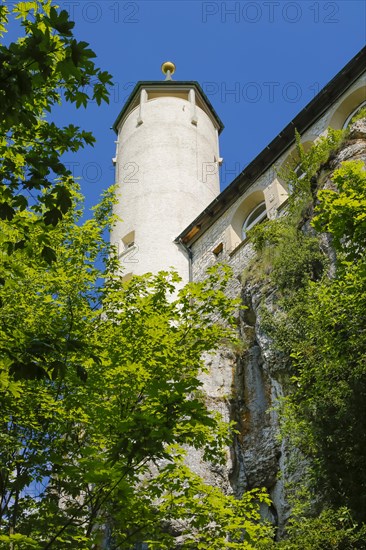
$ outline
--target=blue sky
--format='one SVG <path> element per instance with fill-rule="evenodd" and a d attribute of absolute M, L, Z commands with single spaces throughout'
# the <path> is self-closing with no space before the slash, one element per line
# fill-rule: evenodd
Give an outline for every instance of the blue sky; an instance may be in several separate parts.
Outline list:
<path fill-rule="evenodd" d="M 72 165 L 75 176 L 80 176 L 88 207 L 96 203 L 101 192 L 115 180 L 111 160 L 115 152 L 115 134 L 110 128 L 137 80 L 163 80 L 160 68 L 162 61 L 171 60 L 177 65 L 174 80 L 198 80 L 225 125 L 220 141 L 224 164 L 222 170 L 222 189 L 228 184 L 365 44 L 365 2 L 352 0 L 324 1 L 303 0 L 294 2 L 281 0 L 247 1 L 189 1 L 59 0 L 59 6 L 68 11 L 76 24 L 75 33 L 78 38 L 89 42 L 96 53 L 98 66 L 112 73 L 115 84 L 109 105 L 89 104 L 87 110 L 61 109 L 54 115 L 60 124 L 72 122 L 92 131 L 98 139 L 95 147 L 66 158 Z"/>

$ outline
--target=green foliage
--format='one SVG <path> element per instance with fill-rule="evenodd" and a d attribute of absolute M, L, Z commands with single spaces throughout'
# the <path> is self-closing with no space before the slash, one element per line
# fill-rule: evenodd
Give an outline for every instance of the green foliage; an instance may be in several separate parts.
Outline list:
<path fill-rule="evenodd" d="M 8 3 L 3 1 L 0 7 L 0 30 L 3 35 L 8 29 L 8 20 L 14 17 L 20 20 L 25 35 L 7 45 L 0 43 L 0 159 L 0 219 L 11 221 L 16 214 L 22 212 L 30 205 L 35 212 L 43 211 L 42 219 L 36 222 L 46 236 L 72 206 L 69 182 L 72 176 L 62 160 L 62 155 L 67 151 L 76 152 L 82 147 L 95 143 L 92 134 L 72 124 L 60 128 L 46 118 L 55 105 L 62 104 L 62 98 L 77 107 L 86 106 L 89 99 L 95 99 L 98 104 L 108 100 L 107 86 L 111 81 L 111 75 L 97 68 L 93 61 L 95 55 L 86 42 L 78 41 L 73 36 L 74 23 L 68 19 L 67 11 L 58 11 L 51 0 L 36 0 L 24 2 Z M 19 242 L 24 243 L 28 240 L 28 227 L 33 218 L 26 217 L 18 227 Z M 50 263 L 55 260 L 55 255 L 49 242 L 40 251 L 42 258 Z M 10 247 L 3 251 L 11 255 L 14 248 Z"/>
<path fill-rule="evenodd" d="M 300 548 L 303 550 L 347 550 L 364 549 L 366 540 L 366 526 L 360 527 L 353 521 L 352 517 L 347 508 L 341 508 L 337 510 L 325 509 L 317 518 L 311 518 L 304 516 L 291 519 L 288 525 L 286 539 L 279 543 L 266 545 L 267 549 L 297 550 Z"/>
<path fill-rule="evenodd" d="M 225 266 L 211 269 L 205 281 L 191 284 L 177 292 L 178 275 L 174 273 L 147 274 L 123 284 L 114 249 L 103 240 L 102 234 L 112 223 L 112 190 L 108 191 L 91 219 L 81 224 L 81 198 L 77 188 L 69 183 L 73 206 L 52 230 L 52 245 L 58 259 L 50 264 L 36 261 L 30 250 L 43 246 L 44 235 L 37 222 L 43 214 L 26 211 L 18 212 L 11 221 L 1 222 L 1 246 L 18 243 L 18 226 L 30 218 L 28 239 L 24 246 L 15 247 L 11 256 L 6 256 L 1 268 L 0 307 L 0 537 L 5 545 L 15 544 L 20 548 L 93 548 L 108 536 L 117 547 L 129 549 L 133 543 L 151 539 L 155 548 L 172 548 L 176 545 L 169 521 L 175 519 L 186 537 L 185 548 L 202 547 L 206 543 L 215 548 L 252 548 L 255 541 L 268 536 L 268 528 L 259 524 L 259 502 L 267 499 L 263 491 L 258 491 L 239 501 L 205 485 L 180 458 L 188 446 L 195 449 L 200 460 L 220 465 L 224 460 L 224 447 L 230 443 L 233 426 L 224 423 L 219 415 L 210 412 L 205 405 L 200 375 L 205 369 L 203 356 L 216 350 L 225 342 L 234 342 L 234 314 L 239 305 L 226 297 L 225 288 L 231 274 Z M 216 543 L 212 520 L 218 525 Z M 245 546 L 238 545 L 241 536 L 245 537 Z M 103 268 L 95 267 L 98 257 Z M 190 533 L 190 526 L 195 526 L 195 535 Z"/>
<path fill-rule="evenodd" d="M 313 191 L 312 185 L 313 179 L 317 174 L 320 168 L 327 162 L 330 157 L 341 145 L 345 138 L 346 134 L 345 130 L 334 130 L 329 128 L 326 136 L 322 136 L 306 151 L 301 142 L 301 136 L 295 131 L 296 145 L 296 154 L 294 159 L 280 170 L 278 172 L 279 177 L 283 179 L 287 184 L 291 193 L 289 197 L 289 206 L 291 214 L 300 213 L 301 217 L 301 209 L 308 203 Z"/>
<path fill-rule="evenodd" d="M 314 192 L 314 178 L 321 168 L 344 141 L 345 131 L 329 129 L 328 135 L 320 138 L 307 152 L 301 143 L 301 137 L 296 131 L 296 159 L 282 168 L 278 174 L 288 185 L 291 191 L 285 217 L 258 224 L 250 230 L 249 234 L 257 255 L 253 263 L 245 273 L 245 277 L 253 277 L 259 280 L 267 279 L 270 273 L 272 283 L 281 290 L 291 292 L 304 286 L 307 280 L 314 280 L 320 277 L 327 262 L 325 256 L 320 250 L 318 236 L 305 234 L 302 228 L 304 220 L 313 201 L 312 196 Z"/>
<path fill-rule="evenodd" d="M 251 237 L 254 248 L 259 256 L 259 261 L 265 260 L 266 265 L 270 264 L 271 280 L 281 291 L 290 293 L 303 287 L 309 279 L 314 280 L 320 277 L 323 271 L 326 260 L 319 247 L 319 240 L 314 236 L 306 235 L 293 224 L 291 217 L 287 217 L 266 221 L 265 223 L 256 225 L 251 231 Z"/>
<path fill-rule="evenodd" d="M 159 474 L 152 483 L 146 483 L 137 506 L 154 498 L 158 504 L 155 512 L 159 517 L 159 522 L 167 527 L 164 536 L 156 527 L 160 524 L 154 519 L 145 526 L 146 540 L 152 550 L 170 550 L 174 545 L 173 531 L 179 532 L 180 548 L 197 549 L 254 549 L 259 541 L 270 542 L 273 535 L 271 527 L 262 523 L 259 511 L 259 503 L 270 503 L 265 490 L 250 490 L 239 501 L 232 495 L 223 495 L 220 489 L 206 484 L 184 464 L 181 448 L 170 449 L 176 460 L 161 469 Z M 131 537 L 121 534 L 118 547 L 131 549 Z M 135 526 L 131 524 L 130 528 L 133 532 Z M 117 517 L 117 531 L 118 533 L 118 515 Z"/>
<path fill-rule="evenodd" d="M 307 230 L 305 223 L 310 214 L 297 208 L 311 191 L 314 199 L 321 172 L 325 177 L 326 161 L 331 151 L 342 142 L 342 134 L 330 131 L 327 138 L 322 138 L 306 153 L 299 148 L 299 155 L 306 174 L 294 188 L 287 217 L 256 226 L 252 232 L 253 243 L 257 252 L 254 275 L 276 290 L 274 310 L 261 309 L 262 328 L 273 340 L 274 347 L 280 352 L 288 368 L 287 395 L 278 405 L 281 422 L 281 432 L 293 448 L 292 454 L 298 466 L 301 460 L 304 473 L 301 483 L 287 488 L 297 510 L 301 503 L 303 514 L 296 513 L 289 524 L 287 540 L 273 546 L 284 548 L 364 548 L 366 537 L 364 522 L 366 517 L 366 478 L 365 474 L 366 452 L 365 434 L 366 372 L 365 368 L 366 348 L 365 328 L 366 294 L 366 265 L 365 260 L 366 178 L 363 163 L 359 161 L 344 162 L 332 175 L 334 190 L 322 190 L 318 192 L 314 218 Z M 319 245 L 322 232 L 326 232 L 336 254 L 336 263 L 332 254 L 326 258 Z M 311 518 L 314 508 L 318 508 L 318 518 Z M 342 521 L 346 508 L 349 522 Z M 329 262 L 333 262 L 330 276 Z"/>
<path fill-rule="evenodd" d="M 325 280 L 318 284 L 310 284 L 307 293 L 301 297 L 306 301 L 306 315 L 298 315 L 298 307 L 288 307 L 287 316 L 289 324 L 298 326 L 298 332 L 291 335 L 287 332 L 289 346 L 296 373 L 294 379 L 296 390 L 292 397 L 298 416 L 309 424 L 315 443 L 314 451 L 316 475 L 321 492 L 334 504 L 349 506 L 357 518 L 363 518 L 366 511 L 365 491 L 366 483 L 363 466 L 366 456 L 366 447 L 363 436 L 366 426 L 363 411 L 366 394 L 366 373 L 365 368 L 366 342 L 364 332 L 364 314 L 366 306 L 365 265 L 347 267 L 343 275 L 333 281 Z"/>
<path fill-rule="evenodd" d="M 337 190 L 321 190 L 318 195 L 319 201 L 312 224 L 319 231 L 325 231 L 332 234 L 333 245 L 338 252 L 343 252 L 348 261 L 354 261 L 363 257 L 365 253 L 366 239 L 366 174 L 363 162 L 348 161 L 343 163 L 341 167 L 335 171 L 332 178 Z"/>
<path fill-rule="evenodd" d="M 72 124 L 60 128 L 46 118 L 55 106 L 65 101 L 84 108 L 90 99 L 108 101 L 107 87 L 111 81 L 110 75 L 94 66 L 95 55 L 86 42 L 76 40 L 73 34 L 74 23 L 49 0 L 0 3 L 0 35 L 4 35 L 12 18 L 18 18 L 25 35 L 8 45 L 0 44 L 0 113 L 1 117 L 0 162 L 0 434 L 0 546 L 8 548 L 97 548 L 107 543 L 130 550 L 132 544 L 150 540 L 153 548 L 172 548 L 178 545 L 172 524 L 175 519 L 184 539 L 179 548 L 253 548 L 257 540 L 269 540 L 270 530 L 259 522 L 259 504 L 268 501 L 264 491 L 254 491 L 240 501 L 204 484 L 181 459 L 187 446 L 193 448 L 201 460 L 216 466 L 224 461 L 224 447 L 230 443 L 233 427 L 208 410 L 203 397 L 201 375 L 205 369 L 204 356 L 217 350 L 223 343 L 234 343 L 233 314 L 239 305 L 226 297 L 225 288 L 231 273 L 224 267 L 212 269 L 205 280 L 176 291 L 179 276 L 173 272 L 134 278 L 127 284 L 123 283 L 115 249 L 104 241 L 101 234 L 115 222 L 112 215 L 113 190 L 108 191 L 91 219 L 81 224 L 82 198 L 61 156 L 95 142 L 92 134 Z"/>
<path fill-rule="evenodd" d="M 363 118 L 366 118 L 366 106 L 364 106 L 353 116 L 350 122 L 350 125 L 359 120 Z"/>

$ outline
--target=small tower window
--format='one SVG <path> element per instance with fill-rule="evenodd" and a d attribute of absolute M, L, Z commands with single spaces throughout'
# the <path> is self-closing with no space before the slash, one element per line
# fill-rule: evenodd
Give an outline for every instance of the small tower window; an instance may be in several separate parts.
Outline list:
<path fill-rule="evenodd" d="M 124 261 L 132 262 L 136 262 L 138 260 L 132 260 L 138 248 L 135 242 L 135 232 L 134 229 L 124 236 L 121 240 L 122 248 L 119 248 L 119 257 L 123 257 Z"/>
<path fill-rule="evenodd" d="M 243 224 L 242 229 L 242 236 L 243 240 L 247 238 L 247 234 L 249 230 L 257 224 L 264 220 L 267 216 L 266 207 L 265 202 L 262 202 L 249 214 Z"/>
<path fill-rule="evenodd" d="M 214 251 L 212 251 L 215 256 L 219 256 L 223 250 L 223 242 L 221 242 L 212 250 Z"/>
<path fill-rule="evenodd" d="M 123 237 L 122 240 L 124 246 L 124 250 L 126 250 L 133 247 L 135 244 L 135 231 L 131 231 Z"/>

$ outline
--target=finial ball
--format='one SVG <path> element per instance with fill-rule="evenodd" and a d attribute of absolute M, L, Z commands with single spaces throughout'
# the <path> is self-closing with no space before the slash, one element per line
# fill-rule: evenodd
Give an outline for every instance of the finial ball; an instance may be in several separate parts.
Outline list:
<path fill-rule="evenodd" d="M 165 76 L 168 72 L 169 70 L 170 74 L 170 75 L 174 74 L 176 67 L 174 63 L 169 61 L 162 63 L 161 69 L 164 75 L 165 73 Z"/>

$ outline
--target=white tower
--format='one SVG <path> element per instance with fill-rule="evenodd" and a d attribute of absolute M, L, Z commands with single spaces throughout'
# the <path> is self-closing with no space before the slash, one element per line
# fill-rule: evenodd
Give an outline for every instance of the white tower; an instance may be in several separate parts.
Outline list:
<path fill-rule="evenodd" d="M 174 81 L 170 78 L 175 69 L 174 63 L 168 62 L 163 64 L 162 68 L 166 81 L 142 81 L 137 84 L 119 115 L 113 127 L 118 136 L 116 156 L 113 160 L 116 166 L 116 182 L 118 186 L 119 201 L 115 210 L 122 221 L 118 222 L 111 235 L 111 242 L 118 245 L 119 255 L 126 279 L 135 274 L 154 273 L 174 267 L 186 283 L 189 278 L 189 272 L 187 252 L 173 241 L 219 194 L 219 150 L 218 137 L 223 125 L 197 82 Z"/>

